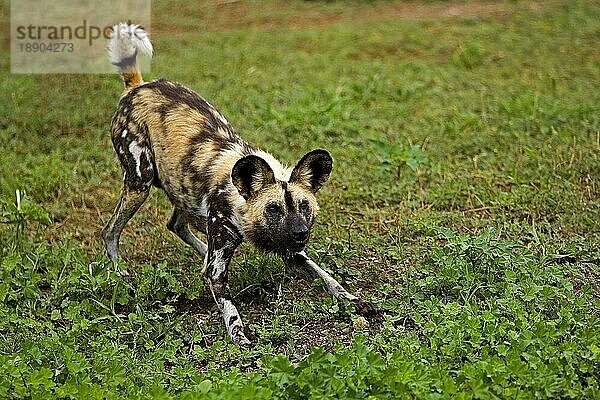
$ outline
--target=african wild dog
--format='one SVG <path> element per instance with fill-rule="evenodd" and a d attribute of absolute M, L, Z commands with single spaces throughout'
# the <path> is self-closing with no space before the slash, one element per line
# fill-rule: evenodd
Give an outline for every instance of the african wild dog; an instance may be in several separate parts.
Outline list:
<path fill-rule="evenodd" d="M 146 199 L 152 185 L 163 189 L 175 208 L 167 227 L 204 257 L 203 277 L 207 282 L 222 314 L 229 336 L 237 345 L 249 345 L 239 314 L 233 303 L 227 281 L 227 268 L 237 246 L 244 240 L 263 250 L 280 255 L 288 267 L 313 277 L 322 277 L 329 293 L 336 297 L 354 303 L 360 312 L 372 312 L 373 305 L 350 294 L 333 278 L 306 256 L 304 251 L 318 207 L 315 194 L 328 179 L 332 168 L 332 158 L 326 150 L 313 150 L 301 158 L 294 168 L 284 167 L 270 154 L 253 148 L 239 137 L 221 114 L 199 95 L 180 84 L 164 80 L 143 81 L 136 59 L 138 51 L 151 55 L 153 50 L 146 32 L 135 25 L 117 24 L 109 43 L 109 57 L 123 78 L 125 89 L 111 124 L 112 141 L 123 171 L 123 186 L 119 203 L 102 233 L 108 256 L 118 272 L 118 239 L 125 225 Z M 207 236 L 207 244 L 198 239 L 190 229 L 190 225 Z"/>

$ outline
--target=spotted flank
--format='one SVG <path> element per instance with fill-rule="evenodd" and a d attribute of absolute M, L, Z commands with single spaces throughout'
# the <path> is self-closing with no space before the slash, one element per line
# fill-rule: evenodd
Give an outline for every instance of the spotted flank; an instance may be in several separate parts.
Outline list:
<path fill-rule="evenodd" d="M 163 189 L 173 206 L 173 214 L 167 224 L 168 229 L 197 251 L 204 259 L 203 275 L 222 313 L 229 337 L 238 345 L 248 345 L 241 320 L 228 286 L 228 266 L 238 245 L 245 240 L 263 251 L 278 254 L 288 263 L 322 278 L 331 294 L 344 300 L 356 299 L 315 263 L 303 254 L 319 209 L 315 196 L 329 178 L 333 164 L 330 153 L 320 149 L 308 152 L 291 168 L 283 165 L 271 154 L 255 148 L 243 140 L 219 111 L 195 92 L 178 83 L 160 79 L 144 83 L 136 59 L 138 52 L 152 55 L 152 45 L 145 31 L 136 25 L 117 24 L 109 43 L 109 60 L 118 68 L 126 87 L 111 122 L 111 139 L 122 170 L 123 186 L 120 199 L 112 216 L 102 232 L 108 256 L 118 271 L 119 238 L 125 225 L 144 202 L 152 186 Z M 204 236 L 205 241 L 201 240 L 194 231 Z"/>

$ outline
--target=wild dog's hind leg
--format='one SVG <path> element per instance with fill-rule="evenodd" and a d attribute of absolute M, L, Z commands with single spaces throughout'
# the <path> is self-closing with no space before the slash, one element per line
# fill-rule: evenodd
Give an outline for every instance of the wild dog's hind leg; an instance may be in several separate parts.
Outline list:
<path fill-rule="evenodd" d="M 370 315 L 376 313 L 376 307 L 369 301 L 361 299 L 350 293 L 328 273 L 320 267 L 303 252 L 299 252 L 284 259 L 287 268 L 301 275 L 305 278 L 313 279 L 318 278 L 322 279 L 329 294 L 340 300 L 348 301 L 354 305 L 359 314 Z"/>
<path fill-rule="evenodd" d="M 140 128 L 130 131 L 119 125 L 113 125 L 112 132 L 112 141 L 123 171 L 123 187 L 119 202 L 111 218 L 102 231 L 102 235 L 108 255 L 113 264 L 114 269 L 118 272 L 119 242 L 120 234 L 127 223 L 147 198 L 155 176 L 153 156 L 151 150 L 145 145 L 140 133 Z"/>
<path fill-rule="evenodd" d="M 114 270 L 118 272 L 118 266 L 117 261 L 119 257 L 119 239 L 123 229 L 126 224 L 137 211 L 146 199 L 149 193 L 149 188 L 145 191 L 132 191 L 124 187 L 118 204 L 111 218 L 102 231 L 102 237 L 104 241 L 108 257 L 112 261 Z"/>
<path fill-rule="evenodd" d="M 167 224 L 167 228 L 171 231 L 179 236 L 185 243 L 189 245 L 197 251 L 201 256 L 205 257 L 208 248 L 206 244 L 197 238 L 191 230 L 190 231 L 189 225 L 183 214 L 176 209 L 174 209 L 173 214 Z"/>

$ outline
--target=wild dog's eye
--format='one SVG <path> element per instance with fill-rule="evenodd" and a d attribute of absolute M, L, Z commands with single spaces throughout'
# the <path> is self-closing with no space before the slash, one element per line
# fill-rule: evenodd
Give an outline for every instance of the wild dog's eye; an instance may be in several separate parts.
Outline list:
<path fill-rule="evenodd" d="M 271 203 L 267 205 L 266 208 L 267 213 L 272 214 L 280 214 L 281 212 L 281 208 L 279 204 L 275 203 Z"/>
<path fill-rule="evenodd" d="M 308 200 L 302 200 L 299 205 L 299 211 L 304 213 L 308 213 L 309 211 L 309 204 Z"/>

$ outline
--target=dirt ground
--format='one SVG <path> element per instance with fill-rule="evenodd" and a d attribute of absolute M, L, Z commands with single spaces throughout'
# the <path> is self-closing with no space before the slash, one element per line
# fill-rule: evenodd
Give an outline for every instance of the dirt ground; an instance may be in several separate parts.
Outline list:
<path fill-rule="evenodd" d="M 205 31 L 225 31 L 242 28 L 270 29 L 280 27 L 287 27 L 296 29 L 318 27 L 347 22 L 384 20 L 389 19 L 411 19 L 416 20 L 461 17 L 478 17 L 502 20 L 521 10 L 537 10 L 551 4 L 551 1 L 534 1 L 516 2 L 502 1 L 496 2 L 476 0 L 472 1 L 447 1 L 433 2 L 411 1 L 379 2 L 352 2 L 336 8 L 333 12 L 330 7 L 326 12 L 321 9 L 319 2 L 297 2 L 277 1 L 261 3 L 239 0 L 220 0 L 222 1 L 199 2 L 184 5 L 180 8 L 171 11 L 178 16 L 187 16 L 197 20 L 199 28 Z M 189 33 L 188 27 L 179 25 L 179 18 L 166 19 L 153 18 L 153 32 Z"/>

